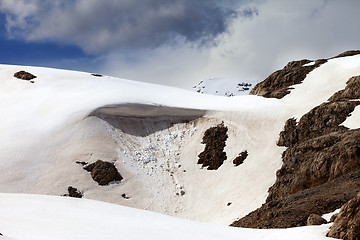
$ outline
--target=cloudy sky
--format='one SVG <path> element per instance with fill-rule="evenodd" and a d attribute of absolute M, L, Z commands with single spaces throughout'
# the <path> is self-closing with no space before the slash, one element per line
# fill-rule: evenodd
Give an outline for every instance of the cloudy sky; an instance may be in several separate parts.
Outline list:
<path fill-rule="evenodd" d="M 130 79 L 186 88 L 190 88 L 201 80 L 212 77 L 225 77 L 256 81 L 262 80 L 274 71 L 283 67 L 288 61 L 305 58 L 311 59 L 328 58 L 349 49 L 360 49 L 360 23 L 360 0 L 171 0 L 0 0 L 0 63 L 42 66 L 70 69 L 100 73 Z"/>

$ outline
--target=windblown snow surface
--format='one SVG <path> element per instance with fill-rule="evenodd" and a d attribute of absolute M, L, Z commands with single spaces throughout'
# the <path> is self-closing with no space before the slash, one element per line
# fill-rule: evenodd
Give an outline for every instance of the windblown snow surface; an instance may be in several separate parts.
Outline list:
<path fill-rule="evenodd" d="M 284 149 L 275 145 L 286 120 L 294 116 L 298 118 L 314 107 L 325 101 L 335 92 L 344 88 L 349 78 L 360 74 L 360 55 L 332 59 L 309 73 L 303 83 L 295 86 L 291 93 L 280 100 L 253 96 L 220 97 L 174 88 L 137 82 L 105 76 L 99 77 L 86 73 L 34 67 L 0 65 L 0 109 L 2 117 L 0 127 L 0 166 L 2 170 L 0 177 L 0 232 L 4 235 L 3 239 L 117 239 L 121 238 L 138 239 L 184 239 L 324 239 L 330 225 L 277 230 L 261 230 L 232 228 L 213 224 L 227 225 L 261 206 L 265 202 L 268 188 L 275 182 L 276 172 L 282 165 L 281 154 Z M 205 130 L 222 122 L 229 128 L 225 151 L 228 158 L 217 171 L 209 171 L 197 164 L 197 155 L 205 148 L 201 141 Z M 113 163 L 125 179 L 100 187 L 77 162 L 94 162 L 99 159 Z M 83 193 L 85 199 L 72 199 L 59 196 L 66 194 L 68 186 L 74 186 Z M 14 78 L 14 73 L 22 69 L 35 75 L 34 83 Z M 245 149 L 250 154 L 242 165 L 235 167 L 232 160 Z M 350 124 L 358 127 L 357 121 L 350 119 Z M 357 117 L 359 113 L 354 113 L 352 118 Z M 51 195 L 55 196 L 42 196 L 33 194 Z"/>
<path fill-rule="evenodd" d="M 201 82 L 192 88 L 192 90 L 197 92 L 199 93 L 210 94 L 214 95 L 231 97 L 234 96 L 248 95 L 252 88 L 254 87 L 255 83 L 252 81 L 243 81 L 239 79 L 229 78 L 210 78 L 208 79 L 202 80 Z"/>

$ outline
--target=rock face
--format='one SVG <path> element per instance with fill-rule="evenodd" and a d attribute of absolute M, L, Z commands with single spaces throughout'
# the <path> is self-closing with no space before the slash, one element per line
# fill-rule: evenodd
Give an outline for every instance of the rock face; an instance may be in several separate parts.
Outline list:
<path fill-rule="evenodd" d="M 249 153 L 245 150 L 246 151 L 241 152 L 238 157 L 237 157 L 233 160 L 233 164 L 235 164 L 235 166 L 238 166 L 243 163 L 246 158 L 247 158 L 248 154 Z"/>
<path fill-rule="evenodd" d="M 360 239 L 360 193 L 348 202 L 341 208 L 340 212 L 336 218 L 328 234 L 327 235 L 328 237 L 339 238 L 346 240 L 356 240 Z"/>
<path fill-rule="evenodd" d="M 94 181 L 95 181 L 100 185 L 106 185 L 111 182 L 114 181 L 121 181 L 123 178 L 120 174 L 116 168 L 113 163 L 107 162 L 100 160 L 95 161 L 97 162 L 88 165 L 83 168 L 92 174 L 91 175 Z"/>
<path fill-rule="evenodd" d="M 14 77 L 24 80 L 28 80 L 28 81 L 33 79 L 37 77 L 32 74 L 28 72 L 24 71 L 18 71 L 20 72 L 16 72 L 14 75 Z"/>
<path fill-rule="evenodd" d="M 354 173 L 350 173 L 321 185 L 300 191 L 285 197 L 279 198 L 278 200 L 268 201 L 259 208 L 246 216 L 232 223 L 230 226 L 252 228 L 285 228 L 303 226 L 307 225 L 307 220 L 310 214 L 316 213 L 316 214 L 320 215 L 331 212 L 339 208 L 348 201 L 355 196 L 360 189 L 360 170 Z"/>
<path fill-rule="evenodd" d="M 227 132 L 228 128 L 222 123 L 214 127 L 207 129 L 204 134 L 202 143 L 206 145 L 204 151 L 197 156 L 199 157 L 198 164 L 202 164 L 203 167 L 208 167 L 207 170 L 217 170 L 223 163 L 227 158 L 226 153 L 223 151 L 226 145 L 226 141 L 228 137 Z"/>
<path fill-rule="evenodd" d="M 308 218 L 307 220 L 307 224 L 308 226 L 313 225 L 319 225 L 326 224 L 327 222 L 326 220 L 319 215 L 315 214 L 311 214 Z"/>
<path fill-rule="evenodd" d="M 250 91 L 250 95 L 256 95 L 265 97 L 270 98 L 276 98 L 280 99 L 291 92 L 289 87 L 296 84 L 300 84 L 305 78 L 307 74 L 328 60 L 322 59 L 318 60 L 311 64 L 312 61 L 304 59 L 304 60 L 289 62 L 284 68 L 273 73 L 267 78 L 263 81 L 259 83 Z"/>
<path fill-rule="evenodd" d="M 352 99 L 360 99 L 360 92 L 357 87 L 360 82 L 359 76 L 350 79 L 346 88 L 336 93 L 326 102 L 314 108 L 300 118 L 298 124 L 293 117 L 285 123 L 284 130 L 280 133 L 278 145 L 288 147 L 282 155 L 283 165 L 276 175 L 276 182 L 269 190 L 269 194 L 265 204 L 260 208 L 231 225 L 241 227 L 266 228 L 285 228 L 306 225 L 310 214 L 322 214 L 334 211 L 356 195 L 360 188 L 360 129 L 350 130 L 340 125 L 349 115 L 360 102 Z"/>
<path fill-rule="evenodd" d="M 71 186 L 69 186 L 68 189 L 68 194 L 63 195 L 66 196 L 77 198 L 81 198 L 83 197 L 82 193 L 75 188 Z"/>

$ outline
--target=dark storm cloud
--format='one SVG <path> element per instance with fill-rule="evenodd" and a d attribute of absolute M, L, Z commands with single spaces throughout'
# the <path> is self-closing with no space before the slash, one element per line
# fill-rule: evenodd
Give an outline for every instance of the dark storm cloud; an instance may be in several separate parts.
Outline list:
<path fill-rule="evenodd" d="M 91 0 L 58 1 L 22 0 L 18 1 L 6 0 L 0 0 L 0 10 L 7 15 L 7 27 L 9 34 L 16 38 L 23 38 L 34 41 L 45 40 L 52 40 L 76 44 L 91 53 L 98 53 L 114 49 L 143 48 L 154 48 L 164 44 L 170 44 L 179 40 L 197 43 L 211 43 L 220 34 L 226 31 L 230 21 L 237 16 L 237 10 L 230 3 L 234 1 L 199 0 L 195 1 L 191 0 L 124 0 L 120 1 L 108 0 L 99 1 Z M 244 11 L 244 16 L 252 16 L 254 11 Z"/>

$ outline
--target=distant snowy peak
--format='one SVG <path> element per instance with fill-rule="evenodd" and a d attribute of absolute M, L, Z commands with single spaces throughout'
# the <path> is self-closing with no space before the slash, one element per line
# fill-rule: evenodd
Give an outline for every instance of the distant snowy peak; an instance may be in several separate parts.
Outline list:
<path fill-rule="evenodd" d="M 225 96 L 232 97 L 230 96 L 248 95 L 254 84 L 247 81 L 243 81 L 239 79 L 221 78 L 210 78 L 200 82 L 200 83 L 191 89 L 200 93 L 215 95 Z"/>

